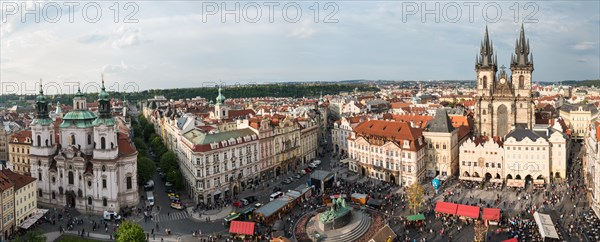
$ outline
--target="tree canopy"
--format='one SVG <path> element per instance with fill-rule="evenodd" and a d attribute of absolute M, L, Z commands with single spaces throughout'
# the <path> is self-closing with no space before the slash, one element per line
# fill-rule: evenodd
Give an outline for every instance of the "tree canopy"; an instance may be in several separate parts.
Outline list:
<path fill-rule="evenodd" d="M 146 240 L 146 236 L 145 236 L 143 228 L 138 224 L 130 221 L 123 221 L 117 230 L 115 234 L 115 238 L 117 242 L 145 242 Z"/>
<path fill-rule="evenodd" d="M 416 182 L 409 186 L 407 193 L 409 202 L 409 208 L 410 208 L 412 212 L 416 214 L 420 209 L 423 203 L 424 197 L 424 190 L 420 183 Z"/>
<path fill-rule="evenodd" d="M 142 158 L 138 158 L 137 164 L 138 180 L 143 183 L 151 179 L 156 171 L 156 167 L 154 162 L 148 158 L 146 157 L 140 157 Z"/>

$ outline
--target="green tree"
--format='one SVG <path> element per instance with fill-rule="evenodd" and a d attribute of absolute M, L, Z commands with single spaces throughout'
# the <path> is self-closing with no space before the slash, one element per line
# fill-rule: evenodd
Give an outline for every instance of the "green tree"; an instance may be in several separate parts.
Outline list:
<path fill-rule="evenodd" d="M 37 230 L 31 230 L 33 231 L 28 231 L 23 237 L 25 238 L 20 238 L 22 237 L 18 235 L 11 241 L 18 242 L 44 242 L 46 241 L 46 237 L 43 235 L 41 231 Z"/>
<path fill-rule="evenodd" d="M 166 172 L 170 172 L 170 171 L 178 169 L 177 157 L 176 156 L 172 151 L 169 151 L 167 152 L 161 156 L 160 161 L 160 165 L 162 169 Z"/>
<path fill-rule="evenodd" d="M 407 193 L 409 205 L 409 209 L 415 214 L 419 211 L 423 203 L 424 197 L 424 190 L 420 183 L 416 182 L 409 186 Z"/>
<path fill-rule="evenodd" d="M 142 158 L 138 158 L 137 167 L 138 177 L 142 183 L 143 183 L 151 179 L 156 171 L 156 167 L 154 162 L 148 158 L 146 157 L 140 157 Z"/>
<path fill-rule="evenodd" d="M 167 181 L 172 183 L 174 185 L 175 189 L 179 190 L 183 189 L 183 182 L 182 175 L 179 169 L 175 168 L 174 170 L 170 170 L 167 174 Z"/>
<path fill-rule="evenodd" d="M 123 221 L 117 230 L 115 234 L 115 238 L 117 242 L 145 242 L 146 240 L 146 236 L 143 229 L 142 228 L 139 224 L 129 221 Z"/>

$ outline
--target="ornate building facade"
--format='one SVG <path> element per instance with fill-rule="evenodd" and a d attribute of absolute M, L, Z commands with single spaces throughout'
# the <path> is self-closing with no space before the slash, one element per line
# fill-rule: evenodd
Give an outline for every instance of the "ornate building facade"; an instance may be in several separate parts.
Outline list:
<path fill-rule="evenodd" d="M 476 59 L 475 70 L 477 75 L 476 115 L 475 119 L 476 127 L 476 131 L 478 135 L 503 137 L 516 127 L 520 127 L 529 129 L 533 129 L 534 113 L 531 91 L 532 73 L 534 69 L 533 64 L 533 57 L 530 53 L 529 41 L 525 37 L 525 33 L 522 25 L 520 35 L 517 40 L 514 54 L 512 55 L 510 67 L 512 74 L 509 78 L 504 66 L 500 67 L 501 71 L 497 74 L 498 68 L 497 57 L 494 53 L 492 43 L 489 37 L 487 27 L 486 28 L 483 41 L 481 44 L 480 53 Z"/>
<path fill-rule="evenodd" d="M 131 143 L 129 136 L 129 130 L 122 119 L 112 117 L 111 112 L 110 98 L 104 87 L 104 81 L 102 81 L 102 87 L 98 100 L 98 115 L 88 110 L 84 95 L 79 90 L 73 100 L 74 110 L 64 115 L 59 125 L 55 125 L 53 120 L 48 117 L 48 101 L 40 84 L 40 92 L 36 100 L 37 115 L 31 125 L 31 135 L 32 145 L 30 150 L 31 170 L 33 177 L 37 178 L 37 190 L 38 201 L 43 204 L 74 207 L 79 211 L 97 214 L 107 211 L 118 211 L 122 207 L 138 205 L 139 201 L 137 179 L 137 152 Z"/>

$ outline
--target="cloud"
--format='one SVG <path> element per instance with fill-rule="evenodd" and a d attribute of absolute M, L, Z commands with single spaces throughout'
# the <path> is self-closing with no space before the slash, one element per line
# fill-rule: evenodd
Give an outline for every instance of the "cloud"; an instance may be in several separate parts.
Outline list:
<path fill-rule="evenodd" d="M 141 30 L 138 28 L 128 27 L 123 26 L 117 30 L 115 34 L 115 38 L 112 42 L 112 47 L 115 49 L 121 49 L 125 48 L 139 45 L 147 41 L 142 38 Z"/>
<path fill-rule="evenodd" d="M 586 58 L 582 58 L 584 59 L 578 59 L 577 62 L 582 63 L 588 63 L 590 60 Z"/>
<path fill-rule="evenodd" d="M 128 65 L 127 66 L 123 60 L 120 61 L 122 62 L 118 65 L 106 65 L 102 68 L 102 72 L 105 73 L 120 73 L 128 71 L 130 68 Z"/>
<path fill-rule="evenodd" d="M 596 43 L 588 41 L 583 41 L 585 42 L 580 42 L 572 46 L 574 50 L 588 50 L 593 49 L 598 46 Z"/>
<path fill-rule="evenodd" d="M 319 31 L 315 28 L 313 26 L 314 23 L 309 20 L 304 20 L 301 24 L 292 31 L 289 36 L 291 37 L 302 38 L 306 38 L 310 37 Z"/>
<path fill-rule="evenodd" d="M 78 42 L 86 44 L 98 42 L 102 42 L 110 38 L 108 37 L 110 36 L 99 34 L 86 34 L 88 35 L 81 36 L 78 40 Z"/>

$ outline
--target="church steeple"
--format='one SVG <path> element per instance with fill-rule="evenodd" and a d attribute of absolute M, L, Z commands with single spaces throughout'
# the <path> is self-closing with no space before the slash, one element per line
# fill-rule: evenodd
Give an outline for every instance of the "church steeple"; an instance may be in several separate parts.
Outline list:
<path fill-rule="evenodd" d="M 523 24 L 522 23 L 519 37 L 516 41 L 515 48 L 515 52 L 511 58 L 511 67 L 533 67 L 533 58 L 530 52 L 529 40 L 525 38 L 525 33 Z"/>
<path fill-rule="evenodd" d="M 40 82 L 39 87 L 40 88 L 38 96 L 36 98 L 36 107 L 37 111 L 36 118 L 39 119 L 47 119 L 49 118 L 48 109 L 47 97 L 46 97 L 43 92 L 42 81 L 40 78 Z"/>
<path fill-rule="evenodd" d="M 489 67 L 496 68 L 497 63 L 496 58 L 493 52 L 493 42 L 490 40 L 487 25 L 486 27 L 483 40 L 481 43 L 479 56 L 476 59 L 476 67 Z"/>
<path fill-rule="evenodd" d="M 100 91 L 98 100 L 99 106 L 99 117 L 102 118 L 110 118 L 111 108 L 110 101 L 110 97 L 108 93 L 106 92 L 104 82 L 103 75 L 102 77 L 102 82 L 101 91 Z"/>

